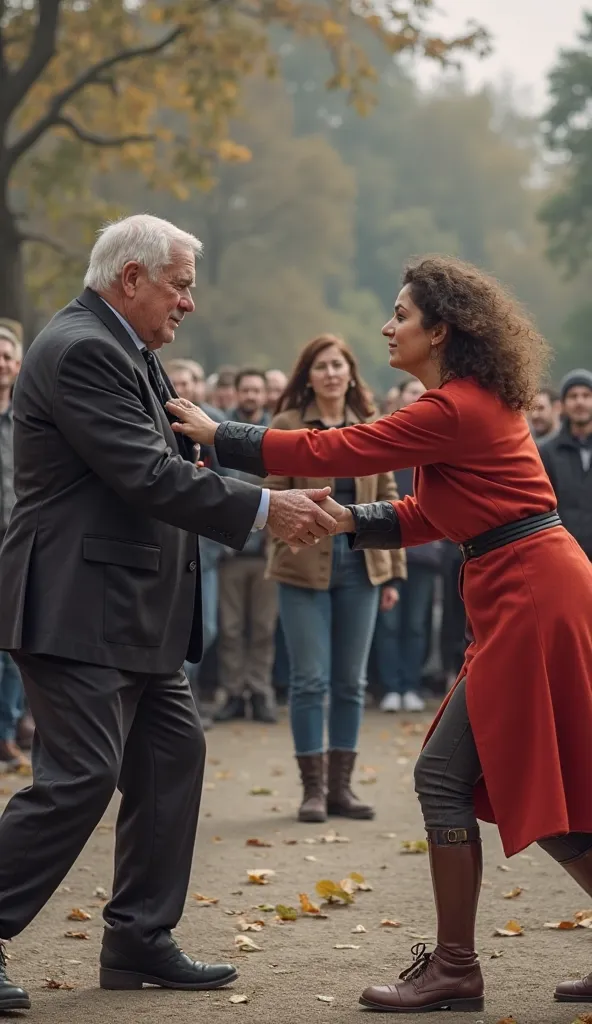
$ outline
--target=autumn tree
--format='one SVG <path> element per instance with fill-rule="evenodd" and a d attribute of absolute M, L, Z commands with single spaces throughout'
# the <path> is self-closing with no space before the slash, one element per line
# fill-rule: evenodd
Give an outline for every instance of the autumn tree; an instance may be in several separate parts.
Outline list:
<path fill-rule="evenodd" d="M 544 126 L 547 144 L 561 162 L 560 184 L 542 207 L 541 218 L 549 230 L 549 250 L 551 258 L 573 275 L 581 267 L 592 260 L 592 12 L 584 13 L 584 25 L 577 48 L 562 50 L 558 62 L 549 77 L 551 104 L 546 114 Z"/>
<path fill-rule="evenodd" d="M 270 31 L 278 26 L 321 40 L 333 63 L 327 87 L 346 91 L 350 103 L 363 110 L 370 101 L 373 71 L 364 51 L 353 39 L 351 25 L 360 22 L 394 54 L 411 49 L 444 62 L 457 49 L 482 46 L 484 35 L 475 29 L 458 39 L 442 40 L 426 32 L 425 18 L 434 0 L 404 0 L 380 5 L 380 17 L 370 0 L 313 0 L 9 0 L 0 0 L 0 313 L 22 319 L 24 304 L 23 245 L 48 245 L 65 260 L 78 257 L 107 207 L 95 201 L 95 177 L 115 167 L 136 169 L 147 183 L 176 189 L 183 182 L 205 183 L 220 160 L 244 160 L 249 156 L 228 135 L 229 118 L 239 110 L 242 84 L 254 67 L 264 65 L 271 74 L 276 64 L 269 42 Z"/>

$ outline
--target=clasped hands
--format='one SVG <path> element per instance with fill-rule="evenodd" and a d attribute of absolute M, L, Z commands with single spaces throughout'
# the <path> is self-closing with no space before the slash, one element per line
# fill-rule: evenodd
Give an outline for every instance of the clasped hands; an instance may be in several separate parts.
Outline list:
<path fill-rule="evenodd" d="M 273 535 L 289 544 L 294 551 L 316 544 L 323 537 L 339 533 L 354 532 L 355 528 L 353 517 L 350 511 L 330 498 L 331 488 L 296 489 L 270 492 L 270 502 L 267 526 Z M 189 437 L 197 444 L 213 446 L 218 425 L 199 407 L 185 399 L 175 398 L 167 403 L 167 408 L 177 419 L 172 425 L 172 429 Z"/>

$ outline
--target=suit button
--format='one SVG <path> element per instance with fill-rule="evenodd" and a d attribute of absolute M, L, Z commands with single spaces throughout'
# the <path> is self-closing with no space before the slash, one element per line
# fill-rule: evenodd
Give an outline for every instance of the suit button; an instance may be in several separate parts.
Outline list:
<path fill-rule="evenodd" d="M 189 572 L 193 572 L 196 570 L 197 566 L 197 562 L 195 560 L 191 560 L 193 561 L 190 561 L 187 567 Z"/>

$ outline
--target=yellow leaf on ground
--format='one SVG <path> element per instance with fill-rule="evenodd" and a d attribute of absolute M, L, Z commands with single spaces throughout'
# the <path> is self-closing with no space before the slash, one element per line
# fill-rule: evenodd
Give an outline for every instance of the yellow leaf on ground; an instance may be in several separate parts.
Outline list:
<path fill-rule="evenodd" d="M 363 875 L 357 872 L 351 872 L 348 877 L 355 885 L 357 890 L 362 891 L 372 891 L 372 886 L 367 883 Z"/>
<path fill-rule="evenodd" d="M 80 908 L 74 908 L 68 915 L 68 920 L 80 921 L 84 921 L 91 920 L 92 916 L 91 914 Z"/>
<path fill-rule="evenodd" d="M 270 904 L 261 904 L 253 908 L 265 913 L 269 913 L 275 911 L 275 906 Z"/>
<path fill-rule="evenodd" d="M 563 930 L 573 930 L 577 928 L 578 924 L 572 921 L 566 920 L 565 921 L 553 922 L 548 922 L 544 924 L 544 927 L 548 929 Z"/>
<path fill-rule="evenodd" d="M 512 899 L 516 898 L 521 895 L 524 890 L 521 887 L 517 886 L 510 891 L 504 894 L 504 899 Z"/>
<path fill-rule="evenodd" d="M 509 920 L 504 928 L 496 928 L 494 934 L 505 937 L 514 937 L 523 935 L 524 931 L 521 925 L 516 920 Z"/>
<path fill-rule="evenodd" d="M 251 884 L 264 885 L 268 884 L 271 878 L 275 875 L 275 871 L 268 869 L 251 869 L 247 871 L 248 876 L 248 880 Z"/>
<path fill-rule="evenodd" d="M 315 888 L 318 895 L 323 899 L 330 903 L 339 901 L 348 904 L 353 902 L 353 895 L 346 891 L 338 884 L 331 880 L 321 880 L 316 884 Z"/>
<path fill-rule="evenodd" d="M 396 928 L 401 927 L 401 922 L 395 920 L 387 919 L 383 919 L 381 922 L 381 927 L 385 927 Z"/>
<path fill-rule="evenodd" d="M 298 912 L 296 908 L 289 906 L 278 904 L 276 907 L 276 911 L 278 918 L 282 921 L 296 921 L 298 917 Z"/>
<path fill-rule="evenodd" d="M 401 853 L 408 854 L 420 854 L 427 853 L 429 848 L 427 840 L 422 839 L 420 840 L 407 840 L 402 842 L 402 846 Z"/>
<path fill-rule="evenodd" d="M 299 898 L 301 910 L 304 914 L 316 915 L 320 914 L 320 908 L 314 903 L 310 899 L 306 893 L 300 893 Z"/>
<path fill-rule="evenodd" d="M 218 904 L 219 898 L 208 897 L 203 895 L 199 893 L 194 893 L 192 898 L 201 906 L 210 906 Z"/>
<path fill-rule="evenodd" d="M 251 847 L 272 847 L 273 843 L 269 841 L 258 838 L 250 838 L 246 840 L 246 846 Z"/>
<path fill-rule="evenodd" d="M 255 942 L 247 935 L 240 934 L 235 937 L 234 943 L 238 950 L 248 952 L 257 951 L 261 951 L 262 947 L 257 946 Z"/>

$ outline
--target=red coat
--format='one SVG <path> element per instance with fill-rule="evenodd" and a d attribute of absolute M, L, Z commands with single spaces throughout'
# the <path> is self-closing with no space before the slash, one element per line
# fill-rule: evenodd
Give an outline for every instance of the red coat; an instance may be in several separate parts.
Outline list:
<path fill-rule="evenodd" d="M 478 817 L 498 824 L 506 855 L 511 856 L 538 839 L 571 831 L 592 832 L 592 566 L 573 538 L 560 526 L 534 535 L 465 563 L 463 594 L 473 637 L 461 675 L 466 675 L 468 711 L 483 770 L 483 778 L 474 791 Z M 461 543 L 491 528 L 555 508 L 556 499 L 523 415 L 513 412 L 471 380 L 458 380 L 425 393 L 418 402 L 377 422 L 324 431 L 267 431 L 262 454 L 269 473 L 296 476 L 358 476 L 416 466 L 415 495 L 395 503 L 406 548 L 445 537 Z"/>

